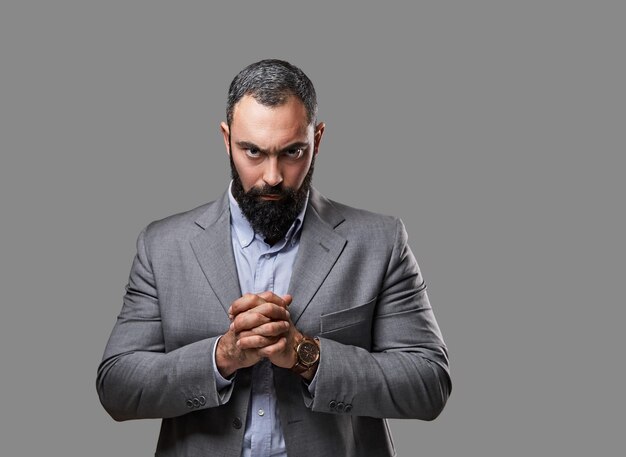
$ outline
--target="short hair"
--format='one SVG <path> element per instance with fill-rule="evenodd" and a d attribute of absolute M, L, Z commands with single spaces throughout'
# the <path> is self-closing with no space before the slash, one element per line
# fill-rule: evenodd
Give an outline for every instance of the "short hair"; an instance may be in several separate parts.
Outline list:
<path fill-rule="evenodd" d="M 266 59 L 249 65 L 236 75 L 229 87 L 226 112 L 228 126 L 232 123 L 235 104 L 245 95 L 250 95 L 259 103 L 266 106 L 279 106 L 287 102 L 289 96 L 296 96 L 301 100 L 305 107 L 309 124 L 315 121 L 317 113 L 317 102 L 315 89 L 311 81 L 302 70 L 286 61 L 274 59 Z"/>

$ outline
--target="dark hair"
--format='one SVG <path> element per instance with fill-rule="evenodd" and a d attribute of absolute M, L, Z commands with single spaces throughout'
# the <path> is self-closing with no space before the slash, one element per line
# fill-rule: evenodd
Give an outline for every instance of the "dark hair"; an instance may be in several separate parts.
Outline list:
<path fill-rule="evenodd" d="M 228 95 L 226 112 L 228 126 L 232 124 L 234 108 L 237 102 L 245 95 L 251 95 L 259 103 L 266 106 L 278 106 L 286 103 L 289 96 L 297 96 L 305 106 L 309 123 L 314 122 L 317 114 L 317 103 L 315 90 L 313 84 L 303 71 L 288 62 L 274 59 L 266 59 L 252 64 L 243 69 L 231 82 Z"/>

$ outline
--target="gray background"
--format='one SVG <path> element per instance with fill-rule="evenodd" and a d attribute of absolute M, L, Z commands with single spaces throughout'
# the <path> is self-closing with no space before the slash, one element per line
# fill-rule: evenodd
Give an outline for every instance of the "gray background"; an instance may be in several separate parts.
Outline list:
<path fill-rule="evenodd" d="M 454 390 L 445 412 L 434 422 L 391 421 L 399 455 L 449 456 L 614 455 L 624 448 L 624 240 L 625 16 L 619 1 L 441 1 L 401 7 L 400 2 L 302 3 L 268 1 L 214 6 L 208 2 L 110 1 L 3 1 L 0 10 L 0 184 L 1 222 L 0 253 L 1 326 L 0 453 L 9 456 L 55 455 L 126 456 L 153 454 L 159 421 L 113 422 L 99 404 L 94 385 L 96 368 L 119 309 L 139 230 L 149 222 L 219 197 L 228 182 L 227 161 L 218 128 L 230 79 L 246 64 L 272 56 L 292 61 L 307 72 L 319 90 L 320 118 L 328 124 L 313 182 L 329 197 L 352 205 L 402 217 L 429 287 L 431 299 L 451 354 Z"/>

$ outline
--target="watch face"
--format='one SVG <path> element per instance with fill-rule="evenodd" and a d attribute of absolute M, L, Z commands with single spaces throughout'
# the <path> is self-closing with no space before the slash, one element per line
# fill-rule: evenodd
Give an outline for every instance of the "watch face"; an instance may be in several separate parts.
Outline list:
<path fill-rule="evenodd" d="M 298 347 L 298 356 L 301 363 L 307 366 L 314 364 L 318 360 L 319 354 L 319 347 L 314 342 L 308 341 L 303 341 Z"/>

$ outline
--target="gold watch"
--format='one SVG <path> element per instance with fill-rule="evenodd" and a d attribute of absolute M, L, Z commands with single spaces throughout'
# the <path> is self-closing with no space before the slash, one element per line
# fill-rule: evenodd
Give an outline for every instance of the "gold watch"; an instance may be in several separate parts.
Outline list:
<path fill-rule="evenodd" d="M 297 359 L 295 364 L 290 370 L 296 373 L 300 374 L 312 368 L 319 361 L 320 355 L 320 349 L 317 340 L 306 336 L 295 346 L 296 355 Z"/>

